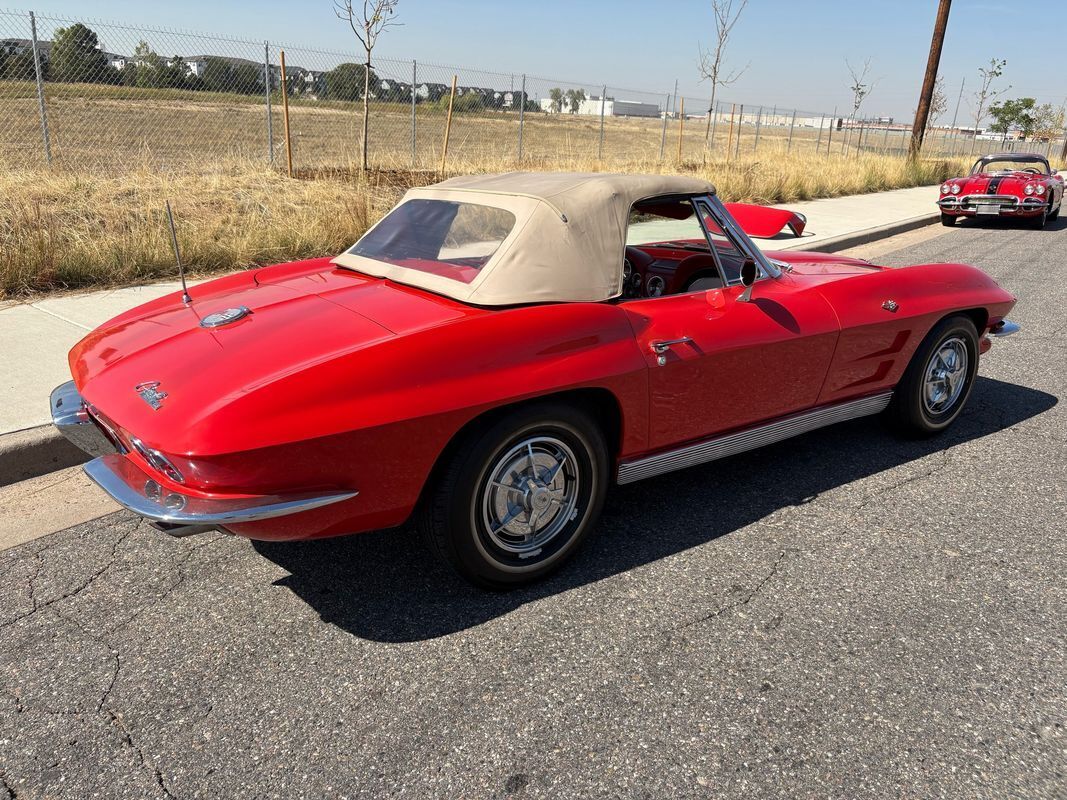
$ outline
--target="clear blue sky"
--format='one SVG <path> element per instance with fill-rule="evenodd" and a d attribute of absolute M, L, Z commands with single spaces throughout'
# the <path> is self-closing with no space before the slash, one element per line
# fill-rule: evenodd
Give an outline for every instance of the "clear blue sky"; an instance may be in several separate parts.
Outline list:
<path fill-rule="evenodd" d="M 708 96 L 709 88 L 697 75 L 697 46 L 711 39 L 710 0 L 611 1 L 533 0 L 526 2 L 478 0 L 400 0 L 399 19 L 404 25 L 385 32 L 377 52 L 383 56 L 589 82 L 667 93 L 678 78 L 682 96 Z M 844 109 L 850 102 L 845 57 L 858 66 L 869 56 L 877 85 L 864 105 L 863 114 L 912 118 L 930 42 L 937 0 L 750 0 L 729 47 L 727 61 L 736 68 L 751 63 L 739 82 L 719 92 L 723 100 L 821 110 Z M 966 120 L 978 79 L 977 68 L 994 56 L 1009 61 L 1001 84 L 1014 86 L 1008 96 L 1030 96 L 1059 105 L 1067 99 L 1063 41 L 1067 33 L 1067 2 L 1062 0 L 955 0 L 941 65 L 951 103 L 942 122 L 950 122 L 962 78 L 968 81 L 959 117 Z M 167 0 L 50 0 L 35 5 L 37 13 L 200 31 L 337 50 L 354 49 L 354 36 L 333 14 L 331 0 Z"/>

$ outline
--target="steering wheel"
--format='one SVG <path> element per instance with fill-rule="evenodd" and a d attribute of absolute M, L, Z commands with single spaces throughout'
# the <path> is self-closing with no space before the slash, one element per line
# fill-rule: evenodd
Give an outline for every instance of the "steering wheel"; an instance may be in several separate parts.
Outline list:
<path fill-rule="evenodd" d="M 1037 169 L 1035 168 L 1025 168 L 1021 171 L 1028 173 L 1037 175 L 1042 173 Z"/>
<path fill-rule="evenodd" d="M 637 297 L 641 295 L 644 282 L 644 277 L 654 260 L 652 256 L 637 247 L 631 246 L 625 246 L 625 262 L 630 265 L 629 273 L 624 275 L 623 288 L 623 295 L 627 297 Z"/>

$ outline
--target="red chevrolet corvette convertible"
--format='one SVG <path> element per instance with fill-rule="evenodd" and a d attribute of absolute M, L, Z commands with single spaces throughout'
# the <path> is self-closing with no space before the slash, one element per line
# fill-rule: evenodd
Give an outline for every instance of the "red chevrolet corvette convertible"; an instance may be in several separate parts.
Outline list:
<path fill-rule="evenodd" d="M 96 457 L 84 467 L 91 478 L 122 505 L 176 536 L 217 529 L 257 539 L 294 540 L 381 529 L 415 518 L 435 552 L 476 584 L 502 588 L 536 579 L 561 564 L 595 525 L 611 482 L 626 483 L 735 454 L 843 420 L 883 413 L 904 433 L 932 435 L 953 423 L 967 400 L 989 339 L 1018 329 L 1005 319 L 1016 299 L 974 266 L 941 263 L 892 270 L 851 258 L 802 253 L 761 253 L 702 179 L 665 176 L 515 173 L 454 179 L 412 191 L 352 247 L 340 255 L 243 272 L 197 286 L 187 302 L 177 293 L 124 313 L 88 335 L 69 354 L 73 380 L 52 393 L 53 420 L 68 437 Z"/>
<path fill-rule="evenodd" d="M 1035 227 L 1040 228 L 1059 217 L 1064 193 L 1064 179 L 1057 171 L 1051 168 L 1046 158 L 1040 154 L 1001 153 L 983 156 L 975 163 L 969 176 L 946 181 L 941 187 L 939 204 L 942 225 L 953 226 L 959 217 L 997 217 L 1026 219 Z"/>

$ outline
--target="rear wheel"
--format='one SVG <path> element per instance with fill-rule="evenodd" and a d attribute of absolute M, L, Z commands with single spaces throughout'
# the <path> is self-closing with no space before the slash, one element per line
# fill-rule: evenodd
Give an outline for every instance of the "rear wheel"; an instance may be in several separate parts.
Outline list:
<path fill-rule="evenodd" d="M 978 336 L 973 322 L 968 317 L 954 316 L 940 321 L 925 338 L 914 355 L 895 391 L 886 415 L 893 426 L 903 433 L 915 436 L 929 436 L 944 430 L 956 419 L 969 397 L 978 366 Z"/>
<path fill-rule="evenodd" d="M 942 225 L 948 227 L 954 227 L 956 220 L 956 216 L 943 213 L 941 213 L 940 220 Z"/>
<path fill-rule="evenodd" d="M 542 403 L 517 410 L 464 441 L 445 466 L 420 515 L 419 525 L 432 551 L 470 582 L 488 588 L 508 588 L 536 581 L 561 565 L 574 551 L 599 517 L 609 478 L 609 456 L 605 438 L 594 418 L 578 408 L 560 403 Z"/>

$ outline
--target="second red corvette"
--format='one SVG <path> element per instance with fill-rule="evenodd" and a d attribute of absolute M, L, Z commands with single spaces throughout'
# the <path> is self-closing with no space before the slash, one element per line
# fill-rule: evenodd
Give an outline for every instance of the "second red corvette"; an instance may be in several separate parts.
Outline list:
<path fill-rule="evenodd" d="M 942 225 L 953 226 L 959 217 L 1002 217 L 1026 219 L 1038 229 L 1059 217 L 1064 193 L 1064 178 L 1051 168 L 1046 158 L 1040 154 L 1000 153 L 983 156 L 975 163 L 969 176 L 949 180 L 942 185 L 939 202 Z"/>

